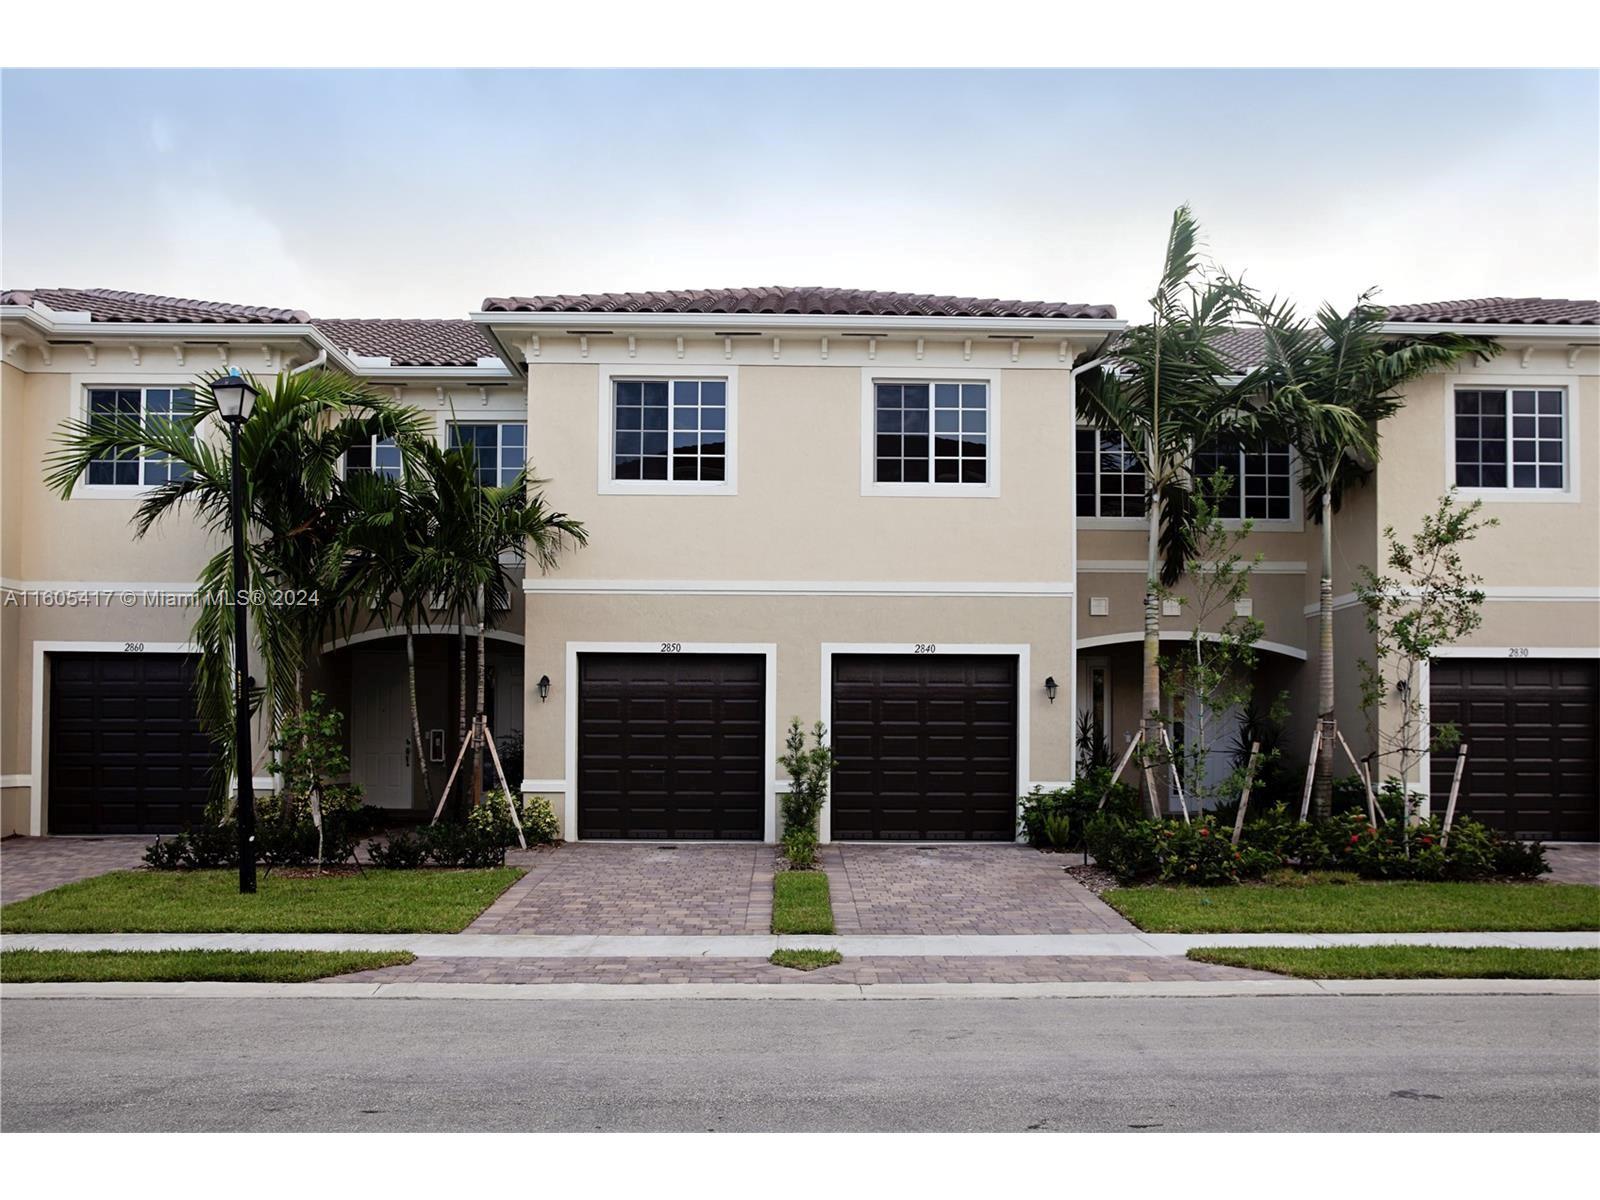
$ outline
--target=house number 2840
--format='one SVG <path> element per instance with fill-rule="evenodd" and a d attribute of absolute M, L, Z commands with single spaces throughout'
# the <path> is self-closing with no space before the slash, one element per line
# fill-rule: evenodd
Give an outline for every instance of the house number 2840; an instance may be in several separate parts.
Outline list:
<path fill-rule="evenodd" d="M 929 643 L 916 643 L 914 649 L 914 654 L 933 654 L 937 652 L 937 645 Z"/>

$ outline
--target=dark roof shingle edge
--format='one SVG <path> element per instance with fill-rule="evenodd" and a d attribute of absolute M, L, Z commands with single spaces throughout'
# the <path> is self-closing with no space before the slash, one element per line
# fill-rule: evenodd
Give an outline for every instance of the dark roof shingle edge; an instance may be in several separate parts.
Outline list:
<path fill-rule="evenodd" d="M 1395 323 L 1570 325 L 1600 325 L 1600 301 L 1529 297 L 1489 297 L 1388 306 L 1386 319 Z"/>
<path fill-rule="evenodd" d="M 750 288 L 576 294 L 570 295 L 487 297 L 482 304 L 483 312 L 508 312 L 772 315 L 804 315 L 817 316 L 1116 319 L 1115 306 L 1032 300 L 1012 300 L 835 288 L 774 286 Z"/>

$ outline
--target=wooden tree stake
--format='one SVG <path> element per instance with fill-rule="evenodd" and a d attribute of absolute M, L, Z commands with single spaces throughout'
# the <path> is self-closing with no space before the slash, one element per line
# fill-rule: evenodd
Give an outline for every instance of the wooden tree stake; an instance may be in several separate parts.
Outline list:
<path fill-rule="evenodd" d="M 1467 745 L 1463 743 L 1460 747 L 1459 754 L 1455 766 L 1442 829 L 1441 850 L 1446 849 L 1455 811 L 1458 794 L 1468 750 Z"/>
<path fill-rule="evenodd" d="M 1299 822 L 1303 823 L 1307 822 L 1315 774 L 1316 764 L 1322 738 L 1321 722 L 1319 721 L 1314 733 L 1306 775 Z"/>
<path fill-rule="evenodd" d="M 1259 750 L 1259 741 L 1253 741 L 1248 761 L 1246 774 L 1240 800 L 1240 805 L 1232 835 L 1231 844 L 1237 847 L 1241 837 L 1253 781 Z"/>
<path fill-rule="evenodd" d="M 1169 755 L 1169 770 L 1172 780 L 1177 791 L 1183 816 L 1186 823 L 1191 823 L 1181 779 L 1176 763 L 1176 751 L 1164 725 L 1161 730 L 1162 741 Z"/>
<path fill-rule="evenodd" d="M 1109 795 L 1110 786 L 1115 784 L 1125 769 L 1135 750 L 1143 738 L 1143 728 L 1135 730 L 1127 750 L 1110 779 L 1106 792 L 1102 796 L 1097 806 L 1097 811 L 1102 810 Z"/>

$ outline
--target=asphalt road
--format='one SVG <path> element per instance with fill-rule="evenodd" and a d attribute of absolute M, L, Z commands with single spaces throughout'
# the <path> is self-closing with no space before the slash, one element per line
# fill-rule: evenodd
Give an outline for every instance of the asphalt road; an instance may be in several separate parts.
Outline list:
<path fill-rule="evenodd" d="M 1595 1130 L 1600 1127 L 1600 1011 L 1591 997 L 1295 997 L 1291 998 L 822 1002 L 745 1001 L 565 1002 L 374 1000 L 7 1000 L 0 1012 L 0 1122 L 6 1130 L 1404 1130 Z"/>

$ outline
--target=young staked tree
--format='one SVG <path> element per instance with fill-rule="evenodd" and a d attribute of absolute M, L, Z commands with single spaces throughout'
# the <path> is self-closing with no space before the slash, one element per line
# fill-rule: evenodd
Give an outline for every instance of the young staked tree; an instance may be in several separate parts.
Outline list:
<path fill-rule="evenodd" d="M 269 741 L 275 740 L 285 718 L 304 707 L 304 667 L 341 597 L 323 585 L 319 568 L 344 519 L 337 467 L 346 450 L 371 438 L 420 436 L 429 420 L 336 371 L 316 370 L 250 381 L 262 390 L 240 436 L 239 463 L 231 461 L 211 388 L 220 371 L 196 379 L 192 414 L 162 419 L 99 415 L 64 423 L 44 466 L 47 487 L 67 499 L 85 479 L 91 463 L 128 458 L 165 460 L 167 479 L 142 493 L 132 524 L 138 539 L 163 519 L 191 514 L 217 549 L 199 573 L 199 603 L 192 637 L 199 649 L 197 703 L 201 724 L 222 750 L 213 777 L 218 800 L 225 794 L 234 743 L 232 621 L 229 605 L 219 600 L 235 591 L 230 550 L 232 471 L 244 472 L 247 579 L 236 584 L 250 591 L 249 620 L 265 677 L 254 694 L 252 703 L 265 713 Z"/>
<path fill-rule="evenodd" d="M 1161 716 L 1160 637 L 1162 591 L 1177 584 L 1192 546 L 1194 512 L 1190 468 L 1194 448 L 1222 437 L 1256 435 L 1255 409 L 1246 402 L 1257 385 L 1254 377 L 1242 378 L 1217 348 L 1220 337 L 1230 330 L 1240 306 L 1240 288 L 1201 264 L 1198 226 L 1186 205 L 1174 213 L 1149 321 L 1128 329 L 1107 351 L 1096 368 L 1084 373 L 1077 387 L 1078 414 L 1090 427 L 1119 436 L 1123 452 L 1137 460 L 1145 476 L 1147 533 L 1141 728 L 1146 754 L 1159 753 Z M 1152 815 L 1161 816 L 1158 789 L 1150 787 L 1147 796 Z"/>
<path fill-rule="evenodd" d="M 486 632 L 502 612 L 510 610 L 510 598 L 530 560 L 542 573 L 552 568 L 569 545 L 586 545 L 588 535 L 581 521 L 549 508 L 537 488 L 545 482 L 522 471 L 506 486 L 483 483 L 472 448 L 444 448 L 426 441 L 416 445 L 406 469 L 422 505 L 414 530 L 417 541 L 411 569 L 411 586 L 421 594 L 434 594 L 464 631 L 469 624 L 476 628 L 476 716 L 484 714 L 486 701 Z M 474 744 L 470 794 L 474 806 L 482 799 L 483 745 Z"/>
<path fill-rule="evenodd" d="M 1241 300 L 1263 336 L 1265 377 L 1270 398 L 1268 420 L 1297 451 L 1303 491 L 1321 533 L 1321 575 L 1319 592 L 1318 701 L 1319 737 L 1313 784 L 1313 815 L 1324 821 L 1331 816 L 1336 736 L 1332 521 L 1346 490 L 1366 480 L 1378 459 L 1381 423 L 1400 409 L 1403 386 L 1429 372 L 1449 367 L 1467 355 L 1489 358 L 1499 349 L 1490 339 L 1452 335 L 1396 336 L 1383 332 L 1386 310 L 1373 302 L 1374 291 L 1368 290 L 1346 314 L 1324 303 L 1313 320 L 1301 319 L 1288 302 L 1265 302 L 1246 293 Z"/>

